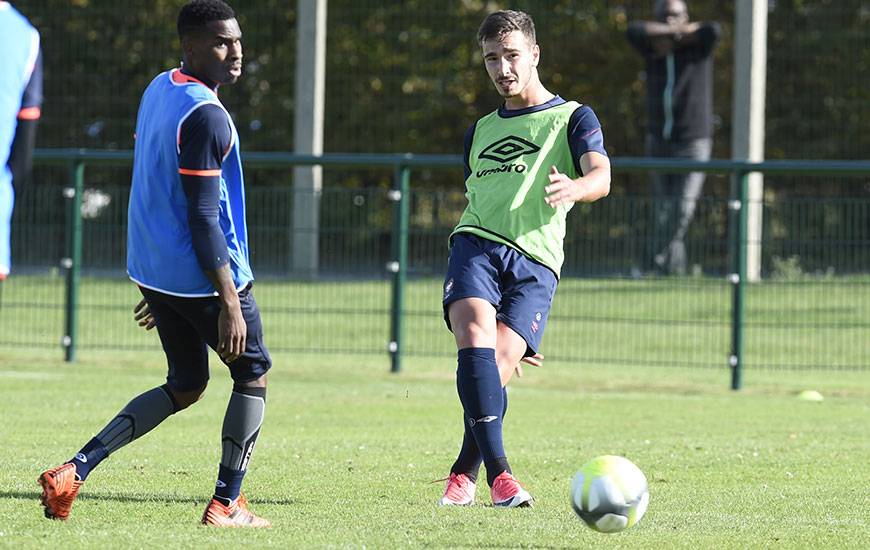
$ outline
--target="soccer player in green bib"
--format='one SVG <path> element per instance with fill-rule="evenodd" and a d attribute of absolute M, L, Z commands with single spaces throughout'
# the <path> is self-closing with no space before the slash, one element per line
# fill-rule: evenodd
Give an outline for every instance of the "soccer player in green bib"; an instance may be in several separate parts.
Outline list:
<path fill-rule="evenodd" d="M 479 465 L 484 462 L 493 505 L 507 507 L 531 506 L 532 498 L 513 475 L 502 442 L 502 422 L 507 409 L 507 395 L 504 388 L 515 371 L 521 376 L 520 362 L 540 366 L 543 357 L 538 351 L 564 258 L 563 247 L 566 217 L 575 202 L 593 202 L 609 194 L 610 168 L 599 121 L 590 107 L 560 98 L 542 85 L 537 69 L 541 57 L 531 16 L 519 11 L 497 11 L 484 18 L 477 35 L 488 75 L 505 102 L 500 108 L 478 120 L 466 133 L 464 147 L 466 195 L 469 203 L 450 238 L 451 247 L 443 296 L 445 319 L 453 333 L 458 350 L 457 389 L 463 409 L 464 437 L 459 455 L 452 466 L 440 505 L 468 505 L 474 502 Z"/>

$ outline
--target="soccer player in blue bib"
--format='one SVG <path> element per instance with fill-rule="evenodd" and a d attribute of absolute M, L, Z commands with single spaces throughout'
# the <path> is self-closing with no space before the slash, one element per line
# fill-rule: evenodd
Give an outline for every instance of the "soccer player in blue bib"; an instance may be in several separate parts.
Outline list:
<path fill-rule="evenodd" d="M 39 32 L 24 17 L 7 2 L 0 0 L 0 49 L 5 55 L 0 71 L 0 284 L 8 276 L 11 266 L 11 222 L 15 193 L 20 190 L 30 171 L 37 124 L 41 112 L 42 94 L 42 75 Z"/>
<path fill-rule="evenodd" d="M 452 467 L 440 505 L 466 505 L 474 503 L 478 469 L 484 462 L 493 505 L 506 507 L 531 506 L 532 498 L 513 475 L 502 441 L 502 426 L 507 407 L 506 385 L 515 371 L 521 376 L 520 361 L 540 367 L 542 356 L 539 349 L 562 264 L 566 217 L 574 202 L 593 202 L 609 194 L 610 168 L 599 121 L 590 107 L 563 99 L 544 88 L 537 71 L 540 55 L 532 17 L 520 11 L 498 11 L 487 16 L 477 32 L 487 73 L 505 102 L 500 108 L 478 120 L 466 133 L 464 148 L 466 195 L 469 203 L 453 232 L 443 296 L 444 315 L 458 348 L 457 389 L 463 409 L 464 437 L 459 455 Z"/>
<path fill-rule="evenodd" d="M 40 475 L 46 517 L 66 520 L 81 485 L 99 462 L 131 441 L 144 435 L 171 415 L 195 403 L 204 392 L 209 378 L 207 346 L 215 350 L 229 369 L 234 384 L 222 427 L 222 453 L 214 494 L 203 515 L 202 524 L 232 527 L 268 527 L 270 522 L 253 514 L 239 491 L 264 417 L 267 372 L 272 362 L 264 344 L 259 312 L 251 290 L 253 278 L 249 264 L 244 191 L 238 135 L 230 116 L 217 97 L 218 86 L 235 82 L 242 73 L 241 32 L 232 9 L 220 0 L 194 0 L 183 7 L 178 15 L 178 30 L 184 53 L 183 67 L 158 74 L 143 94 L 137 119 L 133 177 L 128 214 L 127 271 L 145 298 L 135 307 L 135 317 L 146 330 L 156 326 L 169 365 L 166 383 L 134 398 L 69 461 Z"/>

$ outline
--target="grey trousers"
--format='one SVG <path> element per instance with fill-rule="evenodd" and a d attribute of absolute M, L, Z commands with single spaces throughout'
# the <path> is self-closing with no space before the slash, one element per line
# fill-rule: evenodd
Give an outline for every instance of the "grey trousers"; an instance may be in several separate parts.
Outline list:
<path fill-rule="evenodd" d="M 688 263 L 685 240 L 689 226 L 694 216 L 698 199 L 702 193 L 705 176 L 704 172 L 667 173 L 653 172 L 651 176 L 652 218 L 648 264 L 654 269 L 665 274 L 686 274 Z M 651 157 L 683 158 L 689 160 L 705 161 L 710 159 L 712 144 L 712 138 L 705 138 L 683 141 L 666 141 L 653 135 L 647 135 L 646 142 L 647 154 Z"/>

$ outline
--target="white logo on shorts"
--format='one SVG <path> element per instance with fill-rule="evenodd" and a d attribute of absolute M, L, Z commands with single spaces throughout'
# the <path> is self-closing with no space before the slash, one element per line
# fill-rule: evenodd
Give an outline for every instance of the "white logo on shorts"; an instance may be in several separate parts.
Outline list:
<path fill-rule="evenodd" d="M 452 291 L 454 284 L 454 280 L 451 278 L 445 283 L 444 288 L 444 298 L 448 298 L 450 295 Z"/>

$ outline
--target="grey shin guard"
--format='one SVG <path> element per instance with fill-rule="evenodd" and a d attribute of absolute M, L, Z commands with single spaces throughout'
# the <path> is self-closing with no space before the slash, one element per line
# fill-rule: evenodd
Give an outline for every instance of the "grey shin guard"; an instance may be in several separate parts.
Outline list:
<path fill-rule="evenodd" d="M 113 452 L 150 431 L 177 410 L 174 401 L 163 387 L 157 387 L 134 398 L 103 429 L 96 437 L 105 447 L 109 454 Z"/>
<path fill-rule="evenodd" d="M 232 470 L 246 470 L 263 421 L 265 408 L 265 388 L 250 388 L 235 386 L 231 395 L 222 427 L 222 450 L 221 465 Z"/>

